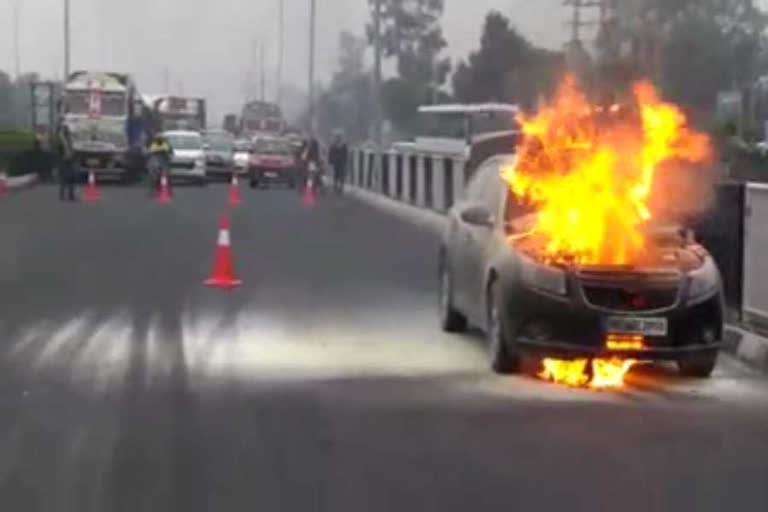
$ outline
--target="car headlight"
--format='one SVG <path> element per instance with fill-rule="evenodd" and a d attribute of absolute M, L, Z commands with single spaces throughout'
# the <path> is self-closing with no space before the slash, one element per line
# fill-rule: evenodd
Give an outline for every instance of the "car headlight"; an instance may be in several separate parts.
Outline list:
<path fill-rule="evenodd" d="M 720 280 L 718 271 L 712 258 L 707 255 L 702 266 L 688 273 L 689 282 L 688 301 L 690 302 L 705 298 L 717 292 L 720 284 Z"/>
<path fill-rule="evenodd" d="M 564 296 L 567 292 L 567 281 L 565 271 L 557 267 L 541 264 L 525 256 L 520 256 L 521 268 L 521 278 L 524 284 L 532 288 L 537 289 L 550 293 Z"/>

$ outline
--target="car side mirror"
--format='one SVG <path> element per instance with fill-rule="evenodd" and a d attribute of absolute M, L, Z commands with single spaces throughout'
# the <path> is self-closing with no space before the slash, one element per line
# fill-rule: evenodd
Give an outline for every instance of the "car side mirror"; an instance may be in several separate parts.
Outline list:
<path fill-rule="evenodd" d="M 474 226 L 493 227 L 494 221 L 492 214 L 483 206 L 472 206 L 463 210 L 460 215 L 463 222 Z"/>

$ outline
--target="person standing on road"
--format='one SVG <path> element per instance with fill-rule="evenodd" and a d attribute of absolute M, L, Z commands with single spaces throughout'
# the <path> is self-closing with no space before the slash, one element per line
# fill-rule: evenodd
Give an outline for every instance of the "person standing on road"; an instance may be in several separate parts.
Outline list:
<path fill-rule="evenodd" d="M 156 135 L 153 139 L 150 145 L 149 152 L 150 154 L 148 163 L 150 195 L 153 195 L 158 192 L 161 178 L 163 172 L 167 172 L 169 168 L 172 154 L 172 149 L 168 143 L 162 135 Z M 170 190 L 170 179 L 168 184 Z"/>
<path fill-rule="evenodd" d="M 71 135 L 67 125 L 62 124 L 58 130 L 57 139 L 57 151 L 59 158 L 58 168 L 59 182 L 59 196 L 61 201 L 76 201 L 75 192 L 75 181 L 74 152 L 72 144 Z"/>
<path fill-rule="evenodd" d="M 342 194 L 344 191 L 344 186 L 346 178 L 346 168 L 348 157 L 348 147 L 343 141 L 340 133 L 337 133 L 330 149 L 328 158 L 334 173 L 334 189 L 337 194 Z"/>
<path fill-rule="evenodd" d="M 320 180 L 320 173 L 321 169 L 320 164 L 320 151 L 318 141 L 311 135 L 305 143 L 302 155 L 302 160 L 305 174 L 304 181 L 306 184 L 311 176 L 315 190 L 321 185 Z"/>

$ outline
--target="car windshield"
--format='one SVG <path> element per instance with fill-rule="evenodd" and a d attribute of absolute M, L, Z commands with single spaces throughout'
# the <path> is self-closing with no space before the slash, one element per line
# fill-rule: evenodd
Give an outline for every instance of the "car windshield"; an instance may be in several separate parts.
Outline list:
<path fill-rule="evenodd" d="M 167 134 L 166 138 L 171 147 L 176 150 L 195 150 L 202 149 L 202 139 L 199 135 L 185 134 Z"/>
<path fill-rule="evenodd" d="M 230 151 L 235 147 L 232 141 L 226 138 L 218 137 L 211 137 L 206 139 L 208 145 L 210 149 L 218 151 Z"/>
<path fill-rule="evenodd" d="M 235 142 L 234 147 L 236 152 L 248 152 L 251 150 L 252 146 L 248 141 L 239 141 Z"/>
<path fill-rule="evenodd" d="M 259 139 L 254 144 L 254 153 L 268 154 L 289 155 L 294 154 L 295 149 L 290 141 L 279 139 Z"/>

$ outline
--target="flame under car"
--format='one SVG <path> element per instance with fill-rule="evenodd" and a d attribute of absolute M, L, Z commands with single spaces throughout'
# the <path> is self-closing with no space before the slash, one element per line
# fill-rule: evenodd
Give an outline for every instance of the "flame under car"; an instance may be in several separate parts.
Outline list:
<path fill-rule="evenodd" d="M 498 372 L 516 372 L 523 354 L 561 358 L 629 358 L 637 360 L 669 360 L 677 362 L 682 375 L 707 378 L 714 370 L 723 335 L 723 292 L 719 271 L 712 257 L 683 230 L 677 227 L 649 226 L 647 237 L 651 242 L 642 261 L 620 265 L 586 265 L 563 258 L 546 258 L 535 237 L 527 237 L 533 211 L 503 183 L 502 170 L 515 157 L 501 154 L 482 163 L 468 185 L 465 198 L 450 211 L 448 227 L 441 243 L 438 264 L 441 326 L 445 331 L 460 331 L 472 323 L 487 333 L 491 367 Z"/>

